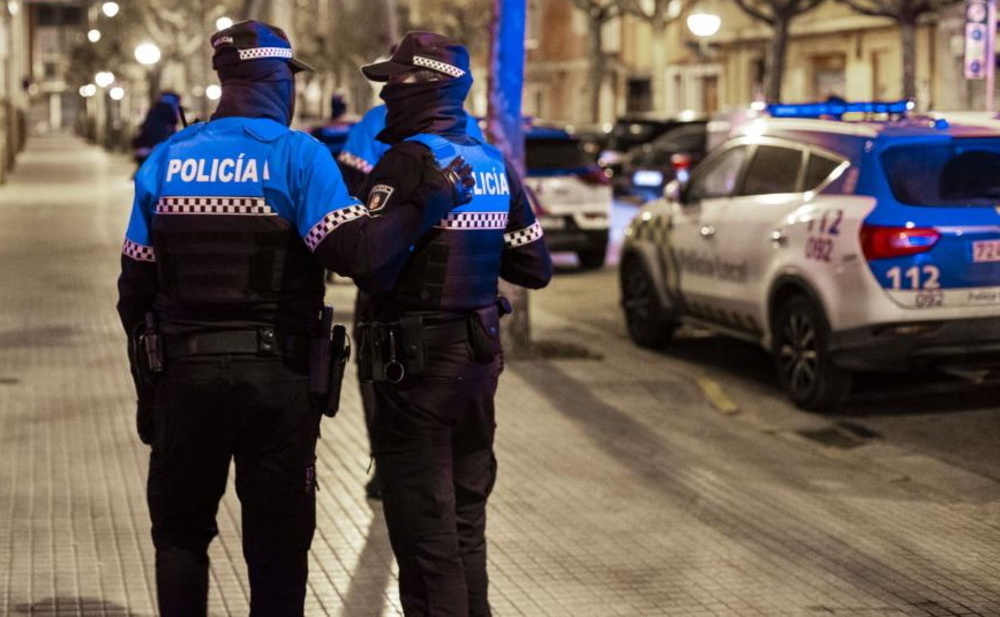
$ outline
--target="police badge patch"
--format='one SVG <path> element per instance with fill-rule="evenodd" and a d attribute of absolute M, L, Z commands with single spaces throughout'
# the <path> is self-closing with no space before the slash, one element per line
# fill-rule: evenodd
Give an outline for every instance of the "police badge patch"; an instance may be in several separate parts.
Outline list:
<path fill-rule="evenodd" d="M 390 186 L 382 184 L 377 184 L 370 191 L 367 202 L 367 209 L 371 212 L 375 212 L 384 208 L 386 204 L 395 189 Z"/>

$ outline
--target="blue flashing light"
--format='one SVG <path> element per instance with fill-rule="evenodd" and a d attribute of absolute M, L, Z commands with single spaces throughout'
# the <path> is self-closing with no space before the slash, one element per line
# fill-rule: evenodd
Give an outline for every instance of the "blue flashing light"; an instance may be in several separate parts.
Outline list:
<path fill-rule="evenodd" d="M 813 118 L 828 117 L 840 119 L 844 115 L 849 113 L 902 115 L 913 109 L 914 103 L 910 100 L 899 100 L 901 101 L 883 102 L 878 101 L 866 102 L 827 102 L 796 104 L 767 104 L 767 111 L 773 118 Z"/>

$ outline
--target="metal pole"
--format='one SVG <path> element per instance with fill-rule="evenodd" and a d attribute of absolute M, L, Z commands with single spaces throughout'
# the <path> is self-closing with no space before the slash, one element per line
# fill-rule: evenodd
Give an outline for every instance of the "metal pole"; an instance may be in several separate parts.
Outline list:
<path fill-rule="evenodd" d="M 990 113 L 994 112 L 994 97 L 996 65 L 996 29 L 997 25 L 996 4 L 996 0 L 988 0 L 987 7 L 986 58 L 985 64 L 986 76 L 985 83 L 986 91 L 985 95 L 986 111 Z"/>

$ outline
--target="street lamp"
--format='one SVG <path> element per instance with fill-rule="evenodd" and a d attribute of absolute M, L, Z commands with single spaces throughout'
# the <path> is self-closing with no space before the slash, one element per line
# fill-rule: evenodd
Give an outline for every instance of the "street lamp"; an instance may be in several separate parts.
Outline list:
<path fill-rule="evenodd" d="M 234 21 L 230 18 L 224 16 L 218 18 L 215 23 L 216 29 L 219 31 L 226 29 L 232 26 Z"/>
<path fill-rule="evenodd" d="M 96 74 L 94 78 L 96 85 L 102 88 L 105 88 L 109 86 L 115 81 L 115 77 L 113 73 L 109 71 L 101 71 Z"/>
<path fill-rule="evenodd" d="M 109 90 L 108 94 L 110 98 L 116 101 L 120 101 L 124 98 L 125 94 L 125 90 L 120 86 L 115 86 Z"/>
<path fill-rule="evenodd" d="M 207 99 L 212 100 L 218 100 L 221 96 L 221 86 L 214 84 L 208 86 L 205 90 L 205 95 Z"/>
<path fill-rule="evenodd" d="M 717 15 L 706 13 L 693 13 L 687 17 L 686 22 L 688 29 L 696 36 L 703 39 L 715 35 L 719 30 L 721 26 L 721 17 Z"/>
<path fill-rule="evenodd" d="M 88 31 L 87 36 L 88 40 L 93 43 L 97 43 L 101 38 L 102 36 L 100 31 L 96 29 L 92 29 Z"/>
<path fill-rule="evenodd" d="M 139 63 L 148 66 L 155 65 L 161 58 L 161 51 L 155 44 L 146 42 L 137 46 L 134 51 L 134 56 Z"/>
<path fill-rule="evenodd" d="M 120 8 L 117 2 L 104 2 L 102 6 L 102 11 L 104 15 L 110 18 L 116 16 L 119 12 Z"/>
<path fill-rule="evenodd" d="M 96 85 L 92 84 L 87 84 L 80 87 L 79 92 L 80 95 L 85 98 L 89 98 L 93 97 L 97 93 L 97 89 Z"/>

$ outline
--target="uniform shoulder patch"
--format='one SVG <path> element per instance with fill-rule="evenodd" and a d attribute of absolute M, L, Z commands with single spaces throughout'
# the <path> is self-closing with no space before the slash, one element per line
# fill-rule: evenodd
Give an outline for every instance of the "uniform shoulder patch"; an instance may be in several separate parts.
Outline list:
<path fill-rule="evenodd" d="M 374 185 L 369 193 L 366 206 L 369 212 L 375 212 L 380 210 L 385 207 L 394 190 L 392 186 L 381 184 Z"/>

